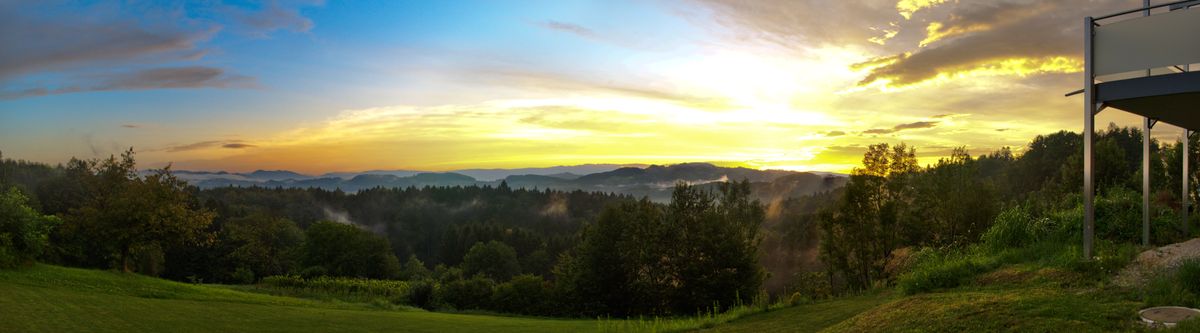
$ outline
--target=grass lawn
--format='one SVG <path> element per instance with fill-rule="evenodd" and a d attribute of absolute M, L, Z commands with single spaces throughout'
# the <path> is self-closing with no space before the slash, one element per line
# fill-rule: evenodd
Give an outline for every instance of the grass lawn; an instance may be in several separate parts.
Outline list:
<path fill-rule="evenodd" d="M 601 329 L 596 320 L 564 320 L 439 313 L 414 310 L 404 311 L 373 308 L 369 305 L 323 302 L 242 292 L 218 286 L 199 286 L 128 274 L 42 265 L 16 270 L 0 270 L 0 332 L 331 332 L 340 331 L 369 332 L 587 332 Z"/>
<path fill-rule="evenodd" d="M 1082 280 L 1074 273 L 1033 265 L 1008 265 L 978 276 L 962 286 L 905 296 L 891 290 L 776 309 L 761 313 L 756 311 L 664 320 L 622 320 L 554 319 L 426 312 L 422 310 L 357 303 L 321 301 L 246 292 L 230 286 L 186 284 L 131 274 L 40 265 L 18 270 L 0 270 L 0 332 L 332 332 L 559 332 L 634 331 L 651 332 L 678 331 L 699 328 L 707 332 L 1027 332 L 1100 332 L 1145 330 L 1135 323 L 1137 310 L 1143 305 L 1133 292 Z"/>

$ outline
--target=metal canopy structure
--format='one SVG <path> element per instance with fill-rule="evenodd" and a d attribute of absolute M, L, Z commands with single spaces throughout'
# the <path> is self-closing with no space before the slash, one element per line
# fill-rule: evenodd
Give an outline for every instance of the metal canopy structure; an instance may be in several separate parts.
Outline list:
<path fill-rule="evenodd" d="M 1092 258 L 1093 250 L 1095 210 L 1094 203 L 1094 127 L 1096 114 L 1109 107 L 1143 116 L 1143 244 L 1149 245 L 1150 195 L 1150 130 L 1158 121 L 1184 128 L 1182 169 L 1183 175 L 1181 215 L 1183 232 L 1188 235 L 1188 177 L 1189 173 L 1188 138 L 1193 131 L 1200 130 L 1200 72 L 1189 72 L 1190 64 L 1200 63 L 1200 38 L 1193 37 L 1195 32 L 1200 32 L 1200 0 L 1178 1 L 1151 6 L 1149 0 L 1144 0 L 1143 7 L 1096 18 L 1085 17 L 1084 56 L 1085 89 L 1067 95 L 1084 93 L 1084 167 L 1083 197 L 1084 203 L 1083 252 L 1084 258 Z"/>

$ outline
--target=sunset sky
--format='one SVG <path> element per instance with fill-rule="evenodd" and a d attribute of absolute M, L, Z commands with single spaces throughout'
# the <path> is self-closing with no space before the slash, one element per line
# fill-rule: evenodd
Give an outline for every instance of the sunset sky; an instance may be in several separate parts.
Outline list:
<path fill-rule="evenodd" d="M 0 149 L 5 157 L 57 163 L 73 157 L 106 157 L 133 146 L 144 168 L 173 163 L 176 169 L 245 171 L 259 169 L 286 169 L 310 173 L 380 169 L 438 170 L 553 166 L 592 163 L 669 163 L 706 161 L 760 168 L 846 172 L 858 163 L 867 144 L 905 142 L 916 147 L 923 162 L 931 162 L 960 145 L 979 155 L 1007 145 L 1019 150 L 1036 135 L 1081 128 L 1082 98 L 1062 96 L 1081 87 L 1082 18 L 1140 6 L 1139 0 L 994 0 L 870 0 L 556 1 L 367 1 L 159 4 L 93 4 L 89 1 L 3 1 L 0 12 Z M 1100 114 L 1098 124 L 1139 125 L 1141 119 L 1115 110 Z M 1172 141 L 1180 130 L 1159 125 L 1157 134 Z"/>

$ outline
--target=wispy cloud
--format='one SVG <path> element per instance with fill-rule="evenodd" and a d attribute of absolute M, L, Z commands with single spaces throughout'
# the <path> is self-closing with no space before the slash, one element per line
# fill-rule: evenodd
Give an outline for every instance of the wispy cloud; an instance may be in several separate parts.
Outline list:
<path fill-rule="evenodd" d="M 587 38 L 592 38 L 596 37 L 596 33 L 592 30 L 583 26 L 577 24 L 557 21 L 551 20 L 540 22 L 537 24 L 544 28 L 556 31 L 564 32 Z"/>
<path fill-rule="evenodd" d="M 81 79 L 88 85 L 83 86 L 77 85 L 55 88 L 37 87 L 14 92 L 0 92 L 0 100 L 71 93 L 123 90 L 169 89 L 192 88 L 248 88 L 256 86 L 256 82 L 254 78 L 233 74 L 227 74 L 224 70 L 217 68 L 196 66 L 191 67 L 156 68 L 126 73 L 121 73 L 98 75 L 89 75 Z"/>
<path fill-rule="evenodd" d="M 257 145 L 245 143 L 240 140 L 209 140 L 186 144 L 171 146 L 157 150 L 172 153 L 188 152 L 192 151 L 216 148 L 233 149 L 237 150 L 257 147 Z"/>
<path fill-rule="evenodd" d="M 935 121 L 920 121 L 916 122 L 899 124 L 891 128 L 881 128 L 869 129 L 862 132 L 864 134 L 889 134 L 901 131 L 913 129 L 923 129 L 936 127 L 939 123 Z"/>
<path fill-rule="evenodd" d="M 233 149 L 239 149 L 252 148 L 257 147 L 256 145 L 243 143 L 227 143 L 222 145 L 222 148 Z"/>

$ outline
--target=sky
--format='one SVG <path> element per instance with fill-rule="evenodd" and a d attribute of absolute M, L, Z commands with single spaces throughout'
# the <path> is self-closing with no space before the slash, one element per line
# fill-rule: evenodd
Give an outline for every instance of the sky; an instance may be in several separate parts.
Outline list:
<path fill-rule="evenodd" d="M 141 167 L 238 171 L 282 169 L 311 173 L 389 169 L 428 170 L 535 167 L 597 163 L 653 163 L 710 162 L 754 168 L 846 172 L 858 165 L 868 144 L 905 143 L 916 148 L 922 163 L 930 163 L 961 146 L 978 156 L 1008 146 L 1018 153 L 1035 135 L 1082 129 L 1082 98 L 1062 96 L 1082 86 L 1082 19 L 1141 6 L 1138 0 L 893 0 L 421 1 L 271 1 L 259 2 L 27 1 L 0 1 L 0 150 L 4 157 L 54 163 L 76 158 L 103 158 L 133 147 Z M 1114 110 L 1099 114 L 1098 125 L 1139 126 L 1140 118 Z M 1160 124 L 1154 135 L 1172 141 L 1180 129 Z"/>

